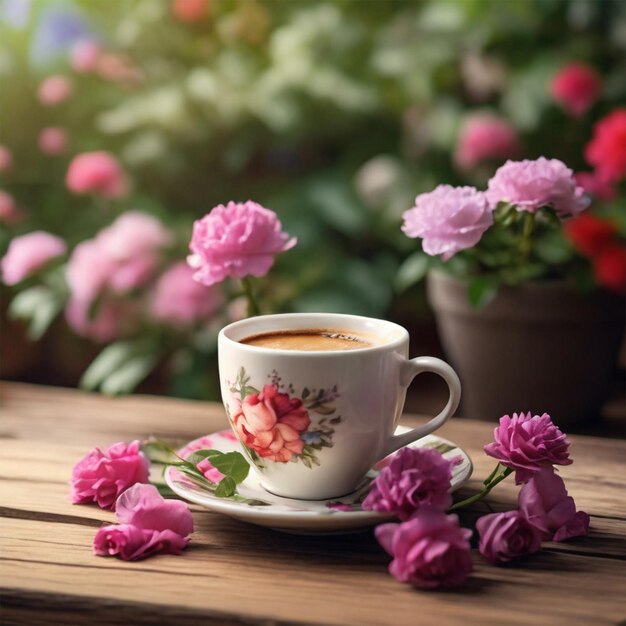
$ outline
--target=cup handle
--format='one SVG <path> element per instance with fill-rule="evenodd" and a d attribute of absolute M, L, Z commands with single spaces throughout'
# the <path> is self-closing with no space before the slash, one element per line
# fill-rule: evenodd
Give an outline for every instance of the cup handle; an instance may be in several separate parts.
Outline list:
<path fill-rule="evenodd" d="M 425 356 L 407 360 L 402 364 L 400 374 L 400 383 L 403 387 L 407 387 L 417 375 L 423 372 L 433 372 L 442 377 L 447 384 L 450 394 L 447 404 L 441 412 L 427 423 L 401 435 L 391 436 L 384 445 L 382 453 L 379 460 L 424 436 L 431 433 L 441 427 L 453 414 L 459 405 L 461 394 L 461 384 L 458 376 L 451 366 L 437 358 Z"/>

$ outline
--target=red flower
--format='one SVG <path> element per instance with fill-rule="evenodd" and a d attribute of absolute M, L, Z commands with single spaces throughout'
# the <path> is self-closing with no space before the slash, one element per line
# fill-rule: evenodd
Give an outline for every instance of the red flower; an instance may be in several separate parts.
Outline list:
<path fill-rule="evenodd" d="M 575 62 L 568 65 L 560 70 L 554 77 L 550 85 L 550 92 L 555 101 L 569 114 L 576 117 L 584 115 L 597 100 L 601 90 L 601 83 L 598 75 L 593 68 L 585 64 Z"/>
<path fill-rule="evenodd" d="M 585 157 L 588 163 L 597 169 L 597 174 L 606 181 L 618 181 L 626 177 L 626 109 L 616 109 L 595 124 L 592 138 L 585 148 Z"/>
<path fill-rule="evenodd" d="M 613 223 L 609 220 L 600 218 L 584 212 L 582 215 L 570 220 L 564 224 L 565 233 L 567 237 L 579 252 L 588 257 L 594 257 L 614 241 L 616 229 Z"/>
<path fill-rule="evenodd" d="M 180 21 L 186 23 L 191 23 L 199 21 L 203 18 L 210 6 L 209 0 L 173 0 L 171 4 L 171 11 L 174 17 Z"/>
<path fill-rule="evenodd" d="M 593 269 L 595 278 L 598 283 L 609 290 L 619 293 L 626 293 L 626 247 L 616 243 L 599 252 L 593 260 Z"/>

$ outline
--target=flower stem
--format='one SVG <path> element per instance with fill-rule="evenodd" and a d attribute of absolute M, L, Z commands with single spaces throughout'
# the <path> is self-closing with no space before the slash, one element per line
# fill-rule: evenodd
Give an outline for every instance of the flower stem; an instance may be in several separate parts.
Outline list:
<path fill-rule="evenodd" d="M 247 276 L 243 278 L 242 277 L 241 282 L 243 290 L 248 302 L 248 309 L 247 313 L 249 317 L 260 315 L 260 310 L 254 295 L 252 282 L 249 276 Z"/>
<path fill-rule="evenodd" d="M 509 468 L 505 468 L 503 472 L 494 478 L 488 483 L 484 487 L 482 490 L 470 497 L 454 504 L 450 507 L 449 511 L 455 510 L 472 504 L 482 499 L 500 482 L 513 472 L 513 469 Z"/>
<path fill-rule="evenodd" d="M 530 212 L 525 212 L 523 218 L 523 227 L 522 236 L 520 244 L 521 259 L 522 263 L 526 263 L 529 257 L 532 245 L 532 235 L 535 223 L 535 214 Z"/>
<path fill-rule="evenodd" d="M 500 468 L 500 463 L 497 463 L 494 469 L 490 474 L 483 482 L 484 485 L 488 485 L 494 478 L 498 472 Z"/>

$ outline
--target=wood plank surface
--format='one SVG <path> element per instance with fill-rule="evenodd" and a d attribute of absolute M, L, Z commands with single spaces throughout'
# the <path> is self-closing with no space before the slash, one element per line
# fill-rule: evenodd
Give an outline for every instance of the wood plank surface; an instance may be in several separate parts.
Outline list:
<path fill-rule="evenodd" d="M 183 557 L 159 556 L 135 564 L 91 555 L 91 543 L 97 527 L 114 520 L 114 515 L 95 506 L 74 506 L 68 501 L 68 481 L 73 463 L 92 447 L 154 435 L 181 443 L 228 425 L 219 405 L 151 397 L 108 398 L 76 391 L 4 383 L 0 385 L 0 572 L 2 624 L 124 625 L 141 624 L 203 625 L 224 624 L 278 624 L 431 625 L 476 624 L 482 626 L 576 624 L 623 624 L 626 617 L 626 501 L 625 442 L 572 435 L 573 464 L 561 472 L 578 505 L 593 516 L 590 536 L 561 544 L 548 543 L 541 553 L 511 567 L 492 567 L 475 554 L 475 570 L 464 589 L 441 592 L 422 592 L 398 583 L 385 572 L 389 560 L 370 532 L 322 537 L 298 537 L 256 527 L 192 506 L 196 531 Z M 476 467 L 470 487 L 476 487 L 494 465 L 481 449 L 490 440 L 493 425 L 456 418 L 439 432 L 468 451 Z M 497 488 L 488 501 L 493 510 L 514 508 L 517 490 L 512 483 Z M 488 509 L 481 503 L 462 515 L 466 525 Z M 421 418 L 407 416 L 403 423 L 416 424 Z"/>

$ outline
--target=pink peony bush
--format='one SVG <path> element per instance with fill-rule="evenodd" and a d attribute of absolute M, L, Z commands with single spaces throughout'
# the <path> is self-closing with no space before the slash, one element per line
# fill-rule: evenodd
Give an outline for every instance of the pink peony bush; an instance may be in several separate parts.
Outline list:
<path fill-rule="evenodd" d="M 40 85 L 38 91 L 39 102 L 45 106 L 55 106 L 64 102 L 73 96 L 74 89 L 72 81 L 67 77 L 60 75 L 53 75 L 45 79 Z"/>
<path fill-rule="evenodd" d="M 58 156 L 63 154 L 67 151 L 68 145 L 68 138 L 67 134 L 63 129 L 55 127 L 48 127 L 41 130 L 38 140 L 39 149 L 44 154 L 50 156 Z"/>
<path fill-rule="evenodd" d="M 25 235 L 14 238 L 9 245 L 7 252 L 0 262 L 3 282 L 8 285 L 15 285 L 43 268 L 52 260 L 65 254 L 67 248 L 66 244 L 61 238 L 43 231 L 36 231 Z M 8 217 L 11 218 L 12 212 L 8 211 Z"/>
<path fill-rule="evenodd" d="M 69 190 L 76 194 L 83 194 L 90 193 L 108 199 L 118 199 L 126 197 L 129 191 L 129 185 L 125 174 L 116 158 L 110 153 L 103 151 L 97 151 L 79 154 L 71 162 L 66 175 L 66 184 Z"/>

